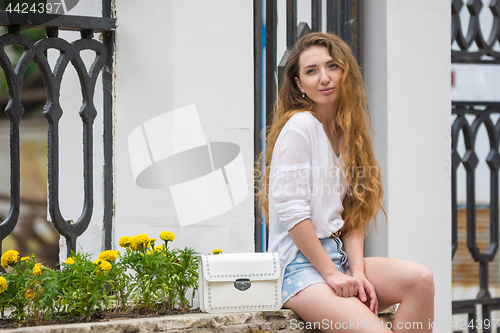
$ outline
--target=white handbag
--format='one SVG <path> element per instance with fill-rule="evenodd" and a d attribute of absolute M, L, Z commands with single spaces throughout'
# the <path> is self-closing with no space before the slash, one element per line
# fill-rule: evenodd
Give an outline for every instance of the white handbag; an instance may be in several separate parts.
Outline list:
<path fill-rule="evenodd" d="M 234 254 L 201 255 L 199 259 L 199 288 L 200 310 L 209 313 L 236 312 L 265 311 L 281 309 L 282 303 L 282 284 L 280 262 L 278 253 L 232 253 Z"/>

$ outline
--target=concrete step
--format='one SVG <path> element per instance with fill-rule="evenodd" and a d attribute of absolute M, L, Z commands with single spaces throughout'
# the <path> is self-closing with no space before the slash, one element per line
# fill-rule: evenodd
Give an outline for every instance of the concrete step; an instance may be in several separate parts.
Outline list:
<path fill-rule="evenodd" d="M 23 333 L 85 333 L 89 332 L 96 333 L 116 333 L 120 332 L 139 333 L 159 332 L 180 333 L 190 333 L 194 332 L 201 333 L 271 333 L 275 332 L 284 333 L 316 333 L 321 331 L 313 329 L 307 329 L 305 324 L 293 311 L 286 309 L 277 311 L 221 314 L 199 314 L 176 315 L 152 318 L 122 319 L 105 322 L 82 323 L 20 328 L 9 330 L 2 330 L 2 332 Z M 393 308 L 379 315 L 380 318 L 387 322 L 392 320 L 394 316 Z"/>

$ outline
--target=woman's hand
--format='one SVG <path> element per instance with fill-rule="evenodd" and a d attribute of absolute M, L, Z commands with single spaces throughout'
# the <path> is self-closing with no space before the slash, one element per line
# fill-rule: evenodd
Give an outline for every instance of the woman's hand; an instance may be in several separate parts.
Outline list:
<path fill-rule="evenodd" d="M 358 281 L 359 285 L 359 289 L 358 297 L 365 305 L 369 307 L 372 312 L 376 315 L 378 315 L 378 301 L 375 290 L 372 284 L 371 284 L 363 273 L 357 273 L 352 276 Z"/>
<path fill-rule="evenodd" d="M 351 276 L 345 274 L 337 270 L 338 271 L 329 276 L 325 279 L 326 283 L 333 289 L 337 296 L 342 297 L 352 297 L 357 295 L 361 285 L 359 281 L 355 278 Z"/>

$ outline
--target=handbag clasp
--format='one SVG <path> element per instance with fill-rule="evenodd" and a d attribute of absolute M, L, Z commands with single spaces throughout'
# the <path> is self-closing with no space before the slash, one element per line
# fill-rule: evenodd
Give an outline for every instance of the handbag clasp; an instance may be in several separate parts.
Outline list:
<path fill-rule="evenodd" d="M 251 281 L 248 279 L 241 278 L 235 280 L 234 285 L 235 288 L 241 291 L 244 291 L 250 288 L 251 286 Z"/>

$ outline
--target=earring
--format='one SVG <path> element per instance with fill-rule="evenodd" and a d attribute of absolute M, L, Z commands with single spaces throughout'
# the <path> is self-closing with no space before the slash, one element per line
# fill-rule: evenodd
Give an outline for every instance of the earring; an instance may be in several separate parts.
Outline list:
<path fill-rule="evenodd" d="M 303 90 L 302 93 L 302 97 L 305 98 L 305 94 Z"/>

